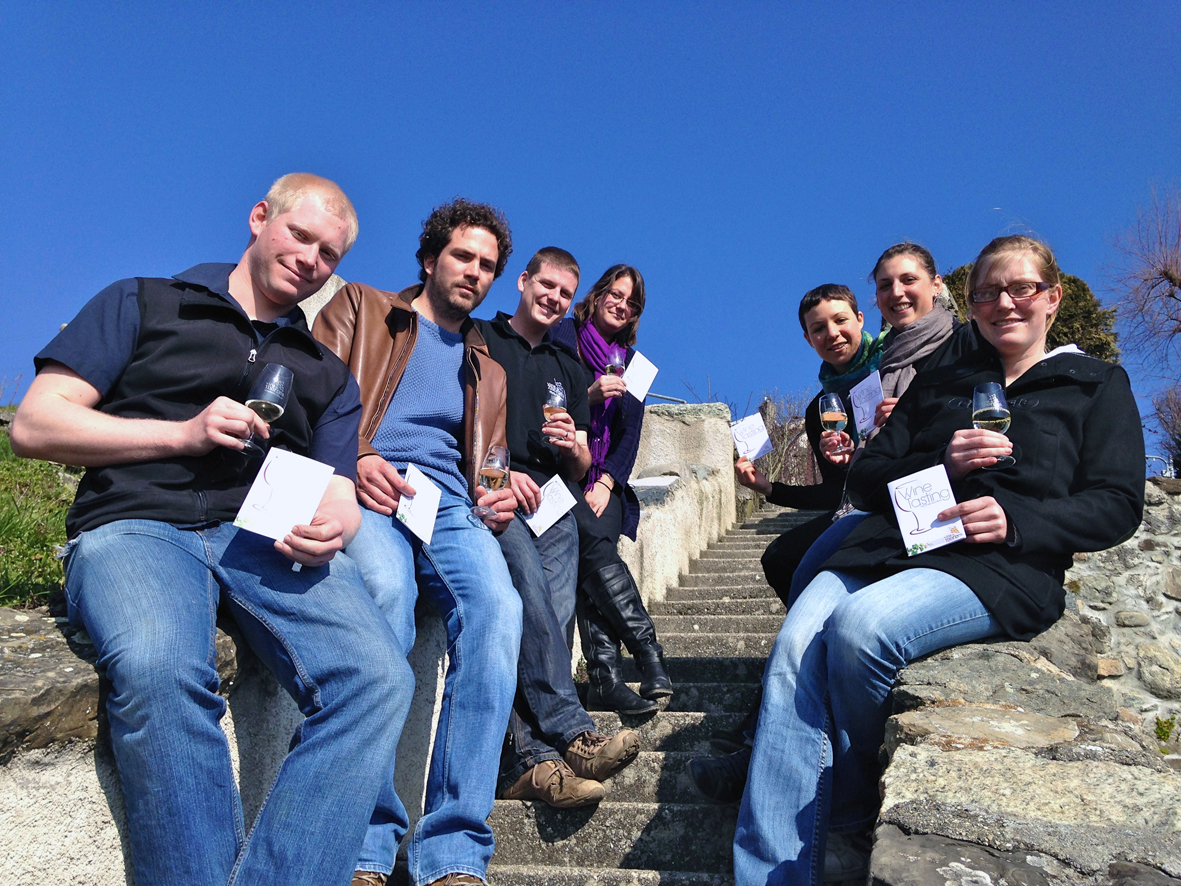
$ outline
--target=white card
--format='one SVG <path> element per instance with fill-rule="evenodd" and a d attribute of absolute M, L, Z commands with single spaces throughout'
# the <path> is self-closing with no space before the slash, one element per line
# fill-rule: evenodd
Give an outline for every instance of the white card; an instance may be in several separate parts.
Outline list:
<path fill-rule="evenodd" d="M 575 499 L 559 475 L 555 475 L 540 488 L 540 505 L 534 513 L 524 518 L 526 524 L 536 537 L 540 537 L 544 533 L 563 516 L 575 506 Z"/>
<path fill-rule="evenodd" d="M 413 463 L 407 465 L 405 480 L 416 491 L 414 496 L 400 496 L 396 515 L 424 544 L 430 545 L 433 529 L 441 496 L 441 489 L 432 481 Z"/>
<path fill-rule="evenodd" d="M 271 448 L 268 453 L 234 521 L 235 526 L 277 540 L 284 538 L 295 525 L 309 525 L 312 520 L 334 473 L 333 467 L 283 449 Z"/>
<path fill-rule="evenodd" d="M 627 393 L 643 402 L 658 372 L 654 364 L 637 351 L 627 366 L 622 378 L 627 387 Z"/>
<path fill-rule="evenodd" d="M 863 437 L 873 428 L 876 408 L 883 398 L 880 372 L 875 370 L 863 380 L 849 390 L 852 402 L 855 424 L 859 435 Z"/>
<path fill-rule="evenodd" d="M 961 521 L 958 517 L 949 521 L 937 522 L 935 518 L 941 512 L 957 504 L 944 465 L 937 465 L 891 482 L 887 485 L 899 524 L 904 546 L 909 556 L 914 556 L 925 551 L 963 540 L 966 534 Z"/>
<path fill-rule="evenodd" d="M 740 457 L 745 457 L 753 461 L 770 451 L 772 447 L 761 413 L 757 412 L 731 424 L 731 434 Z"/>

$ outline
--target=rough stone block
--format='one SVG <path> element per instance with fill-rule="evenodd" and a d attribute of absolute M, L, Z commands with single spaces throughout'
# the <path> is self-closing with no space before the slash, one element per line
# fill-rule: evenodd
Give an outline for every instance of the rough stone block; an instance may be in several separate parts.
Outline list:
<path fill-rule="evenodd" d="M 1141 643 L 1137 649 L 1138 667 L 1138 675 L 1141 681 L 1152 694 L 1161 699 L 1181 699 L 1181 659 L 1165 646 L 1155 643 Z"/>

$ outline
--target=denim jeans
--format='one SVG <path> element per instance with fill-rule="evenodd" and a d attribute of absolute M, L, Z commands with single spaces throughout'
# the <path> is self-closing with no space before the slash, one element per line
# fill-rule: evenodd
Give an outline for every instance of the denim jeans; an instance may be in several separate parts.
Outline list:
<path fill-rule="evenodd" d="M 791 582 L 789 595 L 785 603 L 789 608 L 804 590 L 816 577 L 822 569 L 825 563 L 840 547 L 847 537 L 868 515 L 867 511 L 855 510 L 834 521 L 809 548 L 796 566 Z"/>
<path fill-rule="evenodd" d="M 430 545 L 424 544 L 395 518 L 362 508 L 362 527 L 347 551 L 361 569 L 367 588 L 391 626 L 399 647 L 409 650 L 415 641 L 414 609 L 418 595 L 423 594 L 444 619 L 448 640 L 448 660 L 441 711 L 430 761 L 423 814 L 416 825 L 408 852 L 411 883 L 423 885 L 455 871 L 483 878 L 494 849 L 493 833 L 486 822 L 494 801 L 501 741 L 512 701 L 521 631 L 520 603 L 491 530 L 470 514 L 471 502 L 443 489 Z M 393 768 L 388 767 L 356 868 L 389 873 L 407 825 L 406 812 L 394 789 Z"/>
<path fill-rule="evenodd" d="M 501 764 L 501 784 L 510 785 L 523 773 L 544 760 L 561 759 L 560 750 L 580 734 L 594 729 L 593 721 L 581 706 L 571 673 L 571 657 L 564 627 L 573 615 L 577 580 L 578 552 L 577 527 L 569 512 L 541 536 L 535 538 L 519 518 L 498 538 L 513 581 L 523 604 L 524 627 L 517 673 L 517 693 L 509 723 L 509 739 Z"/>
<path fill-rule="evenodd" d="M 935 569 L 913 568 L 875 582 L 864 576 L 822 571 L 790 609 L 767 664 L 763 680 L 764 692 L 746 790 L 743 796 L 734 843 L 735 886 L 821 883 L 825 840 L 832 808 L 845 810 L 838 829 L 869 826 L 877 815 L 877 756 L 889 710 L 889 694 L 897 672 L 910 661 L 943 648 L 1000 633 L 1000 628 L 974 593 L 959 580 Z"/>
<path fill-rule="evenodd" d="M 325 566 L 293 572 L 291 562 L 275 551 L 270 540 L 224 523 L 205 530 L 180 530 L 157 520 L 119 520 L 80 534 L 67 546 L 66 593 L 70 617 L 88 631 L 111 686 L 107 702 L 111 741 L 124 793 L 132 865 L 137 886 L 256 884 L 347 884 L 379 787 L 371 773 L 389 769 L 412 694 L 413 675 L 382 616 L 363 588 L 357 568 L 342 554 Z M 249 646 L 296 701 L 305 715 L 299 742 L 284 761 L 247 840 L 227 740 L 218 723 L 226 709 L 215 666 L 215 620 L 219 603 L 227 604 Z"/>

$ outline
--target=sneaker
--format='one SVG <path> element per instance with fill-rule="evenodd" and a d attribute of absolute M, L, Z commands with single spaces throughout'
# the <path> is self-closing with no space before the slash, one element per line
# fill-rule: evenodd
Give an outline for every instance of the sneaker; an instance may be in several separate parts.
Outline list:
<path fill-rule="evenodd" d="M 351 882 L 351 886 L 386 886 L 388 875 L 376 871 L 356 870 Z"/>
<path fill-rule="evenodd" d="M 565 762 L 556 760 L 545 760 L 528 770 L 511 786 L 502 792 L 500 799 L 540 800 L 555 808 L 571 808 L 592 805 L 602 800 L 606 792 L 601 784 L 594 780 L 578 777 Z"/>
<path fill-rule="evenodd" d="M 868 876 L 872 839 L 871 834 L 864 832 L 842 833 L 829 832 L 826 841 L 823 881 L 827 883 L 837 883 L 847 881 L 856 881 L 864 883 Z"/>
<path fill-rule="evenodd" d="M 574 774 L 581 778 L 603 781 L 621 770 L 635 759 L 639 752 L 640 744 L 639 736 L 635 731 L 624 729 L 611 738 L 590 731 L 580 734 L 566 749 L 564 757 Z"/>
<path fill-rule="evenodd" d="M 699 793 L 711 802 L 719 804 L 732 804 L 740 801 L 745 787 L 751 756 L 751 748 L 745 745 L 737 751 L 724 756 L 691 759 L 688 765 L 689 778 Z"/>

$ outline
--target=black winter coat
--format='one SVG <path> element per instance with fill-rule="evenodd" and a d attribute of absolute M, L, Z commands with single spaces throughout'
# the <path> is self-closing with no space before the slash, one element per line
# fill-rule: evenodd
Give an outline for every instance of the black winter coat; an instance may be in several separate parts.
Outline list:
<path fill-rule="evenodd" d="M 906 568 L 929 567 L 954 575 L 971 588 L 1009 636 L 1024 640 L 1048 628 L 1065 610 L 1063 579 L 1074 552 L 1102 550 L 1124 541 L 1136 531 L 1142 518 L 1144 487 L 1144 447 L 1140 419 L 1127 374 L 1121 367 L 1083 355 L 1063 354 L 1047 358 L 1025 372 L 1006 392 L 1013 417 L 1008 436 L 1014 443 L 1015 466 L 999 470 L 976 470 L 951 484 L 957 501 L 992 495 L 1008 515 L 1012 541 L 1005 544 L 956 543 L 908 558 L 886 488 L 887 482 L 943 462 L 945 448 L 955 430 L 971 428 L 971 398 L 975 385 L 989 381 L 1005 383 L 1003 368 L 995 350 L 980 337 L 978 350 L 951 364 L 920 373 L 900 400 L 880 434 L 869 444 L 850 472 L 848 488 L 856 505 L 871 512 L 824 567 L 835 570 L 872 570 L 887 575 Z"/>

